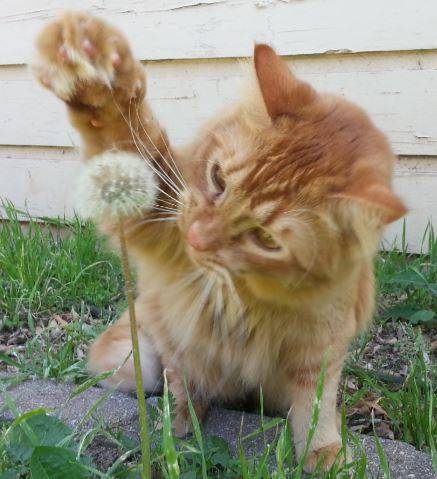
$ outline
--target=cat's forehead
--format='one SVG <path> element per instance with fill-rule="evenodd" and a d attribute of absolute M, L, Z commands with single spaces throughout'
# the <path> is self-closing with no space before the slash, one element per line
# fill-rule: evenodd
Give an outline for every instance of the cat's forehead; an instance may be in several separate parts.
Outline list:
<path fill-rule="evenodd" d="M 226 138 L 232 146 L 232 154 L 224 156 L 223 168 L 230 181 L 246 196 L 251 197 L 251 207 L 266 211 L 278 207 L 278 203 L 289 204 L 295 201 L 321 201 L 326 195 L 339 190 L 353 181 L 350 173 L 353 166 L 359 164 L 366 164 L 365 158 L 372 152 L 385 147 L 375 135 L 373 129 L 366 119 L 352 111 L 345 115 L 341 108 L 334 108 L 316 120 L 312 118 L 296 120 L 284 117 L 276 122 L 275 126 L 259 131 L 257 135 L 249 134 L 242 129 L 235 128 L 232 136 L 223 136 L 222 144 L 226 144 Z"/>
<path fill-rule="evenodd" d="M 290 179 L 271 167 L 268 181 L 263 181 L 264 171 L 275 152 L 272 149 L 272 144 L 265 144 L 265 137 L 252 134 L 246 129 L 237 124 L 232 124 L 225 127 L 221 127 L 219 131 L 215 133 L 209 161 L 213 163 L 218 161 L 223 171 L 228 190 L 228 201 L 233 204 L 232 209 L 239 214 L 248 213 L 258 222 L 262 224 L 277 222 L 289 209 L 290 203 L 289 187 Z M 256 179 L 260 174 L 260 180 Z"/>
<path fill-rule="evenodd" d="M 227 193 L 228 200 L 230 207 L 228 209 L 233 211 L 239 216 L 250 216 L 257 224 L 265 226 L 272 226 L 281 229 L 288 224 L 287 216 L 292 206 L 290 196 L 285 194 L 278 185 L 272 184 L 255 187 L 251 192 L 243 188 L 244 182 L 250 170 L 242 166 L 240 169 L 233 168 L 232 172 L 227 178 L 230 187 Z"/>
<path fill-rule="evenodd" d="M 386 153 L 387 147 L 383 138 L 381 139 L 368 119 L 360 110 L 344 101 L 336 99 L 328 99 L 313 113 L 302 117 L 284 116 L 277 119 L 275 123 L 255 129 L 240 116 L 236 115 L 220 122 L 215 129 L 212 144 L 210 161 L 219 162 L 233 198 L 239 201 L 243 198 L 253 214 L 262 222 L 285 221 L 287 213 L 297 208 L 311 208 L 324 203 L 327 198 L 350 186 L 360 178 L 359 169 L 367 166 L 367 157 L 377 154 Z"/>
<path fill-rule="evenodd" d="M 212 150 L 219 158 L 223 169 L 229 174 L 234 173 L 245 168 L 249 159 L 257 145 L 256 139 L 246 131 L 242 129 L 240 125 L 232 123 L 226 126 L 222 126 L 219 130 L 215 131 L 211 138 Z"/>

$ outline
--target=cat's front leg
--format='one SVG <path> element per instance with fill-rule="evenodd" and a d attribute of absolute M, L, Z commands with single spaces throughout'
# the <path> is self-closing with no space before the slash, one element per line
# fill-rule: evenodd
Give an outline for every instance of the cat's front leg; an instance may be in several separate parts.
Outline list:
<path fill-rule="evenodd" d="M 85 159 L 111 149 L 133 151 L 142 150 L 143 154 L 153 157 L 166 150 L 164 135 L 145 101 L 146 85 L 144 70 L 140 62 L 133 57 L 128 43 L 120 31 L 100 19 L 83 12 L 68 12 L 45 27 L 39 35 L 36 42 L 37 55 L 32 65 L 32 70 L 41 84 L 52 92 L 66 103 L 72 124 L 81 133 Z"/>
<path fill-rule="evenodd" d="M 177 198 L 182 182 L 168 139 L 151 112 L 146 99 L 146 80 L 142 64 L 133 57 L 129 44 L 122 33 L 101 19 L 83 12 L 68 12 L 48 24 L 40 33 L 36 42 L 37 55 L 32 66 L 33 71 L 40 83 L 65 102 L 72 125 L 79 131 L 83 142 L 82 151 L 85 161 L 97 159 L 107 152 L 128 152 L 143 158 L 146 164 L 153 169 L 160 193 L 151 211 L 126 220 L 125 226 L 128 242 L 133 238 L 140 244 L 144 239 L 142 233 L 148 233 L 152 229 L 160 233 L 170 225 L 168 217 L 177 215 Z M 100 225 L 103 232 L 111 236 L 117 233 L 117 226 L 103 217 Z M 153 241 L 153 234 L 147 234 L 148 241 Z"/>
<path fill-rule="evenodd" d="M 132 346 L 129 312 L 125 311 L 118 320 L 99 336 L 89 348 L 88 357 L 88 370 L 96 376 L 115 369 L 115 373 L 99 383 L 106 387 L 115 387 L 124 391 L 136 391 L 134 362 L 131 354 Z M 147 303 L 138 299 L 135 304 L 138 324 L 138 336 L 140 348 L 141 365 L 143 376 L 143 383 L 146 393 L 155 394 L 161 390 L 162 383 L 161 378 L 161 361 L 149 333 L 149 325 L 150 311 Z"/>
<path fill-rule="evenodd" d="M 320 415 L 313 438 L 309 446 L 305 462 L 305 472 L 314 472 L 318 463 L 322 470 L 329 470 L 336 460 L 342 447 L 338 426 L 337 399 L 337 393 L 341 371 L 342 361 L 336 361 L 327 367 L 323 393 L 320 404 Z M 290 381 L 289 385 L 291 393 L 291 419 L 296 452 L 298 459 L 304 454 L 311 425 L 318 381 L 322 367 L 313 366 L 309 368 L 297 368 L 290 371 L 289 375 Z M 341 462 L 343 458 L 337 458 Z"/>

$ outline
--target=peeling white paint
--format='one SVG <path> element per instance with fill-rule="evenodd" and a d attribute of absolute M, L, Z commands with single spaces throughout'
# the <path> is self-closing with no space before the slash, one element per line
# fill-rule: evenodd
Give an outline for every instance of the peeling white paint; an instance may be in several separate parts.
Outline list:
<path fill-rule="evenodd" d="M 353 51 L 349 49 L 344 48 L 342 49 L 333 49 L 324 51 L 323 54 L 336 54 L 334 55 L 341 54 L 348 54 L 353 53 Z"/>

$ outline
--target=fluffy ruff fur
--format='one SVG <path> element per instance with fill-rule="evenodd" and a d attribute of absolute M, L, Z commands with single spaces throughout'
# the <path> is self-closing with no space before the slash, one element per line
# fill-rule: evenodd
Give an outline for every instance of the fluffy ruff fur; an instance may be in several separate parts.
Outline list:
<path fill-rule="evenodd" d="M 327 356 L 327 371 L 319 422 L 307 457 L 306 470 L 313 471 L 319 458 L 326 470 L 333 464 L 341 447 L 336 418 L 336 396 L 342 365 L 352 338 L 368 324 L 373 310 L 373 260 L 383 227 L 404 214 L 406 209 L 390 188 L 394 157 L 386 140 L 361 109 L 344 100 L 315 92 L 311 86 L 297 79 L 269 46 L 257 45 L 254 56 L 255 78 L 241 102 L 213 118 L 191 146 L 179 152 L 172 150 L 145 99 L 145 76 L 120 32 L 96 18 L 72 12 L 47 26 L 37 41 L 39 56 L 35 69 L 42 84 L 67 102 L 71 121 L 83 136 L 85 161 L 94 161 L 93 156 L 114 148 L 137 153 L 152 165 L 160 183 L 154 210 L 142 216 L 126 218 L 130 251 L 138 267 L 138 296 L 136 304 L 147 391 L 153 391 L 165 367 L 176 404 L 175 430 L 182 435 L 190 429 L 184 378 L 188 379 L 189 392 L 200 417 L 212 400 L 232 401 L 262 390 L 268 408 L 290 412 L 297 454 L 301 456 L 307 437 L 315 391 L 323 360 Z M 92 345 L 89 361 L 91 371 L 100 372 L 122 364 L 130 347 L 129 325 L 126 313 Z M 127 363 L 108 381 L 128 389 L 133 383 L 132 363 Z M 102 232 L 112 235 L 115 226 L 105 218 L 101 223 Z"/>

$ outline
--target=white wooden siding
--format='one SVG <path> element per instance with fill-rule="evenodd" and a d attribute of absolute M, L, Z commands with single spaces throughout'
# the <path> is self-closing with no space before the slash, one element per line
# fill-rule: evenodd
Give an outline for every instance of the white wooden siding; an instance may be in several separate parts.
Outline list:
<path fill-rule="evenodd" d="M 430 121 L 437 113 L 437 52 L 420 53 L 372 54 L 290 58 L 289 64 L 301 77 L 306 79 L 320 90 L 344 95 L 362 105 L 370 114 L 379 127 L 387 133 L 396 152 L 403 155 L 437 155 L 437 121 Z M 243 74 L 242 69 L 236 60 L 211 60 L 206 61 L 170 61 L 150 62 L 145 66 L 148 73 L 148 95 L 156 113 L 162 120 L 173 142 L 179 144 L 189 141 L 204 121 L 220 108 L 238 98 L 240 80 Z M 3 100 L 4 113 L 0 117 L 0 144 L 12 145 L 63 146 L 72 146 L 79 141 L 73 129 L 68 125 L 64 104 L 37 84 L 26 68 L 10 66 L 4 69 L 0 81 L 0 96 Z"/>
<path fill-rule="evenodd" d="M 71 147 L 78 144 L 78 137 L 68 124 L 63 104 L 37 85 L 28 72 L 26 64 L 31 57 L 34 36 L 48 19 L 53 18 L 62 8 L 81 8 L 104 16 L 126 32 L 139 59 L 150 60 L 146 65 L 150 101 L 174 143 L 181 144 L 189 140 L 205 120 L 220 108 L 238 97 L 238 86 L 242 73 L 236 58 L 250 55 L 255 41 L 267 41 L 284 54 L 294 70 L 321 90 L 344 95 L 362 105 L 391 140 L 395 152 L 401 156 L 394 184 L 411 208 L 407 221 L 407 233 L 412 250 L 420 249 L 421 236 L 430 217 L 437 214 L 437 1 L 428 0 L 180 0 L 1 0 L 0 5 L 0 197 L 12 199 L 19 207 L 26 204 L 31 212 L 40 215 L 72 214 L 71 178 L 77 166 L 76 154 Z M 389 241 L 400 232 L 401 222 L 391 227 L 387 236 Z"/>
<path fill-rule="evenodd" d="M 0 41 L 0 56 L 5 64 L 25 63 L 29 57 L 34 36 L 46 21 L 65 9 L 82 9 L 105 16 L 123 29 L 132 41 L 136 53 L 140 58 L 153 60 L 232 57 L 247 56 L 251 54 L 254 41 L 265 41 L 277 45 L 279 53 L 288 55 L 317 54 L 348 51 L 354 52 L 415 50 L 434 49 L 436 41 L 437 12 L 434 0 L 66 0 L 2 0 L 0 21 L 1 39 L 6 40 L 13 38 L 20 41 Z"/>

